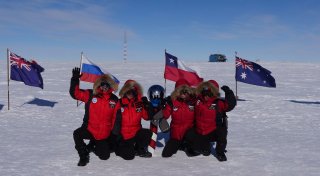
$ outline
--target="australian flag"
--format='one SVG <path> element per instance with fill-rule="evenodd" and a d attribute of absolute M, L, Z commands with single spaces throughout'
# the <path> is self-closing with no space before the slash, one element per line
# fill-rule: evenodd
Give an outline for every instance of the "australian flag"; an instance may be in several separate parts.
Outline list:
<path fill-rule="evenodd" d="M 24 82 L 24 84 L 31 86 L 43 88 L 43 81 L 42 77 L 40 73 L 44 71 L 44 68 L 39 65 L 34 61 L 28 61 L 21 57 L 11 52 L 10 53 L 10 71 L 11 69 L 10 75 L 10 79 L 13 80 Z"/>
<path fill-rule="evenodd" d="M 236 72 L 235 77 L 236 81 L 242 82 L 259 86 L 270 87 L 276 87 L 276 83 L 274 78 L 275 77 L 271 76 L 271 71 L 268 70 L 259 65 L 259 64 L 242 59 L 238 57 L 236 57 Z"/>

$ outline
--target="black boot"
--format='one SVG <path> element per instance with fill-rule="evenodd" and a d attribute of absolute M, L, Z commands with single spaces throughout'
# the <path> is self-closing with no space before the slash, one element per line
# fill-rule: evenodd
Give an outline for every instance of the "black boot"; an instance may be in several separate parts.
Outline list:
<path fill-rule="evenodd" d="M 216 155 L 217 159 L 221 162 L 223 161 L 227 161 L 227 158 L 225 154 L 226 148 L 226 143 L 224 143 L 218 142 L 216 146 Z"/>
<path fill-rule="evenodd" d="M 202 155 L 205 156 L 209 156 L 211 153 L 211 151 L 209 150 L 202 150 Z"/>
<path fill-rule="evenodd" d="M 152 156 L 152 155 L 149 151 L 142 149 L 144 150 L 138 150 L 137 155 L 141 157 L 147 158 L 151 158 Z"/>
<path fill-rule="evenodd" d="M 200 155 L 200 152 L 198 152 L 194 150 L 189 146 L 185 146 L 184 150 L 186 154 L 188 157 L 192 157 Z"/>
<path fill-rule="evenodd" d="M 78 163 L 78 166 L 86 166 L 89 162 L 89 153 L 87 149 L 85 148 L 83 149 L 78 151 L 80 159 Z"/>
<path fill-rule="evenodd" d="M 216 157 L 220 162 L 227 161 L 227 158 L 224 152 L 219 152 L 221 153 L 217 153 Z"/>

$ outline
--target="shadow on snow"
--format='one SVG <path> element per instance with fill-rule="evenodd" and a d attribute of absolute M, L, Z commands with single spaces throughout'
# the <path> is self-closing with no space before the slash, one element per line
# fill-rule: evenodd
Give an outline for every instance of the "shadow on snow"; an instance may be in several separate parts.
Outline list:
<path fill-rule="evenodd" d="M 54 107 L 55 104 L 59 102 L 56 102 L 52 101 L 36 98 L 34 98 L 34 99 L 26 103 L 23 104 L 34 104 L 38 106 L 43 106 Z"/>
<path fill-rule="evenodd" d="M 318 104 L 319 106 L 320 102 L 320 101 L 309 101 L 295 100 L 286 100 L 294 103 L 307 104 Z"/>

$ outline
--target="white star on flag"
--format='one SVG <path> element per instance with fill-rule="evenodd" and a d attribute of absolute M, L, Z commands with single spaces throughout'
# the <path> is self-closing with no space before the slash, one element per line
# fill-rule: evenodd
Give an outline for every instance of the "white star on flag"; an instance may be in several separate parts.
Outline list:
<path fill-rule="evenodd" d="M 241 75 L 242 80 L 243 79 L 246 79 L 246 73 L 244 71 Z"/>
<path fill-rule="evenodd" d="M 174 59 L 170 59 L 170 63 L 174 63 Z"/>

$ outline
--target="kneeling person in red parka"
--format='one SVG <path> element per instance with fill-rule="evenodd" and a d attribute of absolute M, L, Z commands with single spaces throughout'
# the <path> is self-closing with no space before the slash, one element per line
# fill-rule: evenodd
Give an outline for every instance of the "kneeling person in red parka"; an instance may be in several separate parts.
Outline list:
<path fill-rule="evenodd" d="M 221 88 L 225 93 L 225 100 L 219 98 L 219 87 L 216 81 L 211 80 L 202 83 L 197 86 L 196 92 L 198 99 L 195 106 L 195 129 L 194 135 L 189 135 L 187 138 L 192 141 L 194 149 L 200 153 L 204 155 L 210 155 L 210 151 L 211 147 L 210 142 L 216 142 L 216 156 L 219 161 L 226 161 L 227 159 L 225 154 L 225 150 L 227 142 L 227 128 L 223 125 L 223 117 L 224 113 L 230 111 L 235 107 L 236 103 L 236 99 L 232 90 L 231 90 L 226 86 L 222 86 Z"/>
<path fill-rule="evenodd" d="M 153 155 L 147 151 L 147 147 L 150 141 L 152 133 L 149 129 L 142 128 L 141 119 L 148 120 L 148 114 L 144 106 L 142 99 L 143 92 L 142 91 L 142 87 L 136 81 L 132 80 L 127 80 L 122 88 L 119 93 L 120 98 L 116 106 L 116 122 L 115 126 L 119 133 L 122 138 L 119 143 L 115 151 L 116 154 L 126 160 L 130 160 L 134 159 L 135 155 L 142 157 L 150 157 Z"/>
<path fill-rule="evenodd" d="M 162 157 L 170 157 L 177 152 L 179 148 L 182 148 L 185 143 L 184 138 L 187 131 L 193 128 L 194 124 L 194 117 L 195 113 L 194 108 L 195 103 L 193 99 L 194 95 L 194 92 L 187 81 L 183 79 L 181 79 L 176 82 L 175 89 L 172 93 L 170 98 L 165 106 L 163 110 L 163 115 L 166 120 L 171 116 L 170 131 L 170 138 L 166 144 L 164 148 L 162 153 Z M 188 156 L 192 156 L 188 152 L 189 149 L 185 148 Z"/>
<path fill-rule="evenodd" d="M 89 152 L 87 147 L 85 143 L 84 144 L 84 139 L 88 139 L 92 141 L 95 145 L 95 153 L 99 158 L 103 160 L 107 160 L 110 156 L 109 145 L 111 141 L 110 137 L 114 122 L 114 118 L 115 106 L 118 100 L 117 96 L 112 93 L 113 91 L 117 89 L 117 86 L 113 79 L 108 75 L 103 75 L 96 80 L 93 86 L 93 90 L 91 89 L 83 90 L 79 88 L 80 68 L 75 67 L 72 71 L 73 75 L 71 79 L 70 90 L 69 89 L 70 94 L 74 99 L 79 100 L 85 103 L 85 113 L 82 126 L 74 131 L 73 136 L 75 144 L 75 147 L 78 152 L 80 159 L 77 166 L 85 166 L 89 161 Z"/>

